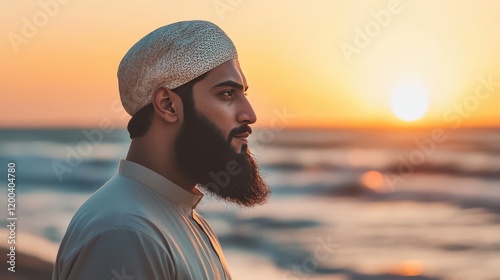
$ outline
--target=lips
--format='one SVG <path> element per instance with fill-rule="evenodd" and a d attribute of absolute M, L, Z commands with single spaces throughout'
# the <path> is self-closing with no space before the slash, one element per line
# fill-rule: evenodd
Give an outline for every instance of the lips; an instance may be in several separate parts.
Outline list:
<path fill-rule="evenodd" d="M 247 137 L 251 134 L 248 132 L 244 132 L 246 133 L 242 133 L 234 135 L 234 138 L 237 138 L 242 141 L 246 143 L 248 142 Z"/>
<path fill-rule="evenodd" d="M 237 139 L 234 139 L 243 143 L 248 143 L 248 141 L 247 139 L 250 134 L 252 134 L 252 130 L 250 126 L 248 125 L 243 125 L 243 126 L 233 129 L 229 134 L 228 141 L 230 141 L 235 138 Z"/>

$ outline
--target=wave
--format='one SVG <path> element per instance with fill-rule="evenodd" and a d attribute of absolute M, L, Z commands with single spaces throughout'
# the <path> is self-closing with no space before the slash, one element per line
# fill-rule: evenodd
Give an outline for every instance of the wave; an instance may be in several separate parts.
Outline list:
<path fill-rule="evenodd" d="M 61 161 L 51 158 L 35 156 L 16 156 L 14 161 L 11 157 L 0 156 L 0 162 L 16 162 L 16 180 L 19 186 L 25 189 L 37 188 L 41 186 L 52 189 L 52 188 L 70 190 L 75 190 L 87 192 L 94 191 L 108 180 L 117 170 L 118 160 L 114 159 L 95 159 L 97 158 L 82 159 L 74 164 L 69 164 L 65 161 Z"/>

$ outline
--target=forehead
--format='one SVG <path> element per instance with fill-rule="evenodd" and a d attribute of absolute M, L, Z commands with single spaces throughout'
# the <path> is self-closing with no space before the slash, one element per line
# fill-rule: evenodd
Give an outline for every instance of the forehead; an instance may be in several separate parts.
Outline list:
<path fill-rule="evenodd" d="M 233 81 L 243 85 L 245 87 L 247 86 L 247 82 L 245 77 L 240 67 L 238 59 L 232 59 L 216 67 L 209 71 L 204 79 L 197 84 L 205 86 L 211 86 L 227 81 Z"/>

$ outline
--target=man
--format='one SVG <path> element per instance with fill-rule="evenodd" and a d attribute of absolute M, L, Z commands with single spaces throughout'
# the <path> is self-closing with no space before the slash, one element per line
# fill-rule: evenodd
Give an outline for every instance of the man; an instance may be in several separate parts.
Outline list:
<path fill-rule="evenodd" d="M 240 68 L 234 44 L 219 27 L 207 21 L 184 21 L 165 26 L 153 31 L 135 44 L 122 59 L 118 71 L 119 90 L 123 107 L 132 116 L 128 128 L 132 140 L 126 159 L 120 161 L 117 173 L 82 205 L 73 218 L 60 247 L 52 279 L 231 279 L 227 264 L 217 238 L 208 224 L 194 209 L 203 196 L 199 189 L 228 201 L 247 207 L 265 203 L 271 191 L 259 174 L 257 166 L 248 149 L 247 137 L 253 132 L 249 125 L 256 121 L 256 116 L 246 96 L 247 82 Z"/>

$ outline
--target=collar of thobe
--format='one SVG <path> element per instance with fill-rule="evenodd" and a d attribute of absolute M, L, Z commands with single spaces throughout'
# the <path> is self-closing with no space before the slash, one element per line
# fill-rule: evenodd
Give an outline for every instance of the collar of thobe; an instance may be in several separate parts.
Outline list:
<path fill-rule="evenodd" d="M 118 170 L 118 173 L 122 175 L 137 181 L 146 186 L 152 189 L 169 200 L 186 210 L 190 210 L 195 209 L 197 205 L 202 199 L 203 195 L 196 187 L 190 192 L 177 185 L 168 179 L 152 170 L 134 162 L 122 159 L 120 159 Z"/>

